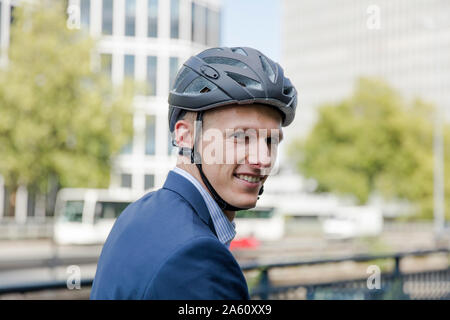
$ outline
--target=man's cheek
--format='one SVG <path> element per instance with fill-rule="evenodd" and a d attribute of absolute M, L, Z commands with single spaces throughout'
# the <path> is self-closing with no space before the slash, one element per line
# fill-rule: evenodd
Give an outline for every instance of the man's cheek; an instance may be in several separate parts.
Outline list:
<path fill-rule="evenodd" d="M 270 166 L 269 168 L 262 170 L 264 171 L 263 174 L 266 175 L 274 175 L 278 173 L 279 168 L 279 164 L 277 150 L 276 150 L 271 157 L 271 161 Z"/>
<path fill-rule="evenodd" d="M 237 144 L 235 149 L 236 157 L 236 164 L 246 164 L 246 152 L 247 152 L 245 144 Z"/>
<path fill-rule="evenodd" d="M 227 142 L 224 146 L 224 154 L 225 164 L 231 165 L 236 164 L 243 164 L 245 159 L 245 146 L 243 149 L 241 145 L 230 142 Z"/>

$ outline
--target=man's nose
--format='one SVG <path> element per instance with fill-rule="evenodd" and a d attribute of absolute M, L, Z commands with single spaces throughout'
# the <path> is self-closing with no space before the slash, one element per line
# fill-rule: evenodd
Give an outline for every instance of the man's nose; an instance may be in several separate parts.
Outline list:
<path fill-rule="evenodd" d="M 270 167 L 272 158 L 270 147 L 268 146 L 265 138 L 261 138 L 256 141 L 255 141 L 254 145 L 251 145 L 249 149 L 249 164 L 255 165 L 255 166 L 264 168 L 265 167 Z"/>

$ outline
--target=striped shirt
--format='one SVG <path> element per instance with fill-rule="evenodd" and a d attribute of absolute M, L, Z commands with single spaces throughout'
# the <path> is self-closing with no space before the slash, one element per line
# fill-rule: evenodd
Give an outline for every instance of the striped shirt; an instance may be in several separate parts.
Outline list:
<path fill-rule="evenodd" d="M 191 182 L 195 186 L 202 196 L 205 202 L 211 216 L 218 238 L 220 242 L 229 247 L 231 242 L 236 235 L 235 226 L 235 222 L 233 221 L 230 222 L 226 216 L 212 197 L 203 187 L 196 178 L 181 168 L 175 167 L 172 171 L 182 176 Z"/>

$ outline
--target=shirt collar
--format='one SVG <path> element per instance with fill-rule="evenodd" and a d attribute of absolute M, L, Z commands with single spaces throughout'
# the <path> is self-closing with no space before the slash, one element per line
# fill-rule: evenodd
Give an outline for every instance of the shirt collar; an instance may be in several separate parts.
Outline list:
<path fill-rule="evenodd" d="M 205 189 L 196 178 L 186 171 L 176 166 L 172 171 L 182 176 L 192 183 L 195 186 L 202 196 L 210 213 L 219 241 L 228 247 L 236 234 L 235 227 L 235 222 L 233 221 L 230 222 L 226 216 L 212 197 Z"/>

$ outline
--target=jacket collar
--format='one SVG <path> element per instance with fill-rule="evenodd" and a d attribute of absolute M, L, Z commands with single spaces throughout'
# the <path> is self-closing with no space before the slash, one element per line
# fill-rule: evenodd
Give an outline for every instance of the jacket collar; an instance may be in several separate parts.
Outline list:
<path fill-rule="evenodd" d="M 201 194 L 191 182 L 182 176 L 170 170 L 167 178 L 163 186 L 163 189 L 171 190 L 177 193 L 187 201 L 194 209 L 197 214 L 201 219 L 205 223 L 206 223 L 216 236 L 217 236 L 212 219 L 209 212 L 205 202 Z"/>

